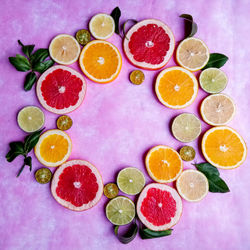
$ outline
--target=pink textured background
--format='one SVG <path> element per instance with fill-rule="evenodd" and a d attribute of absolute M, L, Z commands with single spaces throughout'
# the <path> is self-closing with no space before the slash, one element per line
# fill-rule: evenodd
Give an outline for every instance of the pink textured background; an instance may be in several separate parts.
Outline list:
<path fill-rule="evenodd" d="M 173 31 L 177 41 L 183 38 L 183 22 L 178 16 L 183 13 L 191 13 L 199 26 L 196 36 L 204 40 L 212 52 L 225 53 L 230 59 L 223 68 L 229 77 L 228 86 L 224 92 L 232 96 L 237 105 L 237 114 L 229 125 L 238 130 L 249 145 L 250 141 L 249 126 L 250 122 L 249 109 L 250 105 L 248 84 L 250 79 L 249 60 L 250 51 L 249 46 L 249 14 L 250 8 L 249 1 L 219 0 L 166 1 L 142 0 L 110 1 L 98 0 L 94 1 L 80 0 L 55 1 L 47 0 L 33 1 L 1 0 L 0 5 L 0 64 L 0 122 L 0 162 L 0 249 L 125 249 L 250 249 L 250 218 L 249 209 L 250 205 L 249 194 L 250 186 L 249 155 L 242 166 L 234 170 L 220 170 L 222 177 L 230 187 L 231 192 L 224 194 L 209 193 L 203 201 L 194 204 L 183 201 L 183 215 L 180 221 L 174 228 L 172 236 L 150 240 L 142 240 L 138 237 L 128 245 L 122 245 L 113 235 L 112 226 L 105 217 L 104 210 L 107 199 L 103 197 L 98 205 L 89 211 L 79 213 L 70 211 L 57 204 L 51 195 L 49 185 L 39 185 L 34 178 L 34 171 L 42 166 L 33 158 L 33 170 L 31 175 L 27 167 L 18 180 L 15 176 L 22 163 L 22 156 L 9 164 L 5 159 L 10 141 L 23 139 L 26 134 L 18 128 L 16 121 L 17 112 L 25 105 L 39 105 L 33 88 L 29 93 L 23 90 L 24 73 L 18 72 L 8 63 L 8 57 L 21 52 L 16 40 L 20 39 L 25 44 L 35 44 L 37 48 L 48 47 L 50 41 L 56 34 L 65 33 L 73 35 L 78 29 L 87 28 L 88 21 L 95 14 L 101 12 L 110 13 L 114 7 L 119 6 L 122 13 L 121 21 L 131 18 L 141 20 L 148 18 L 158 18 L 169 25 Z M 73 149 L 71 159 L 79 158 L 89 160 L 101 171 L 104 183 L 115 181 L 117 172 L 123 167 L 132 166 L 139 168 L 144 172 L 148 183 L 151 181 L 145 170 L 143 161 L 146 151 L 157 144 L 165 144 L 178 149 L 183 145 L 174 139 L 169 130 L 170 120 L 183 111 L 193 112 L 198 115 L 199 104 L 206 95 L 201 89 L 194 104 L 184 110 L 176 111 L 166 108 L 158 102 L 153 90 L 154 77 L 160 72 L 145 71 L 146 81 L 140 86 L 133 86 L 128 79 L 129 72 L 134 69 L 123 55 L 123 65 L 120 75 L 114 82 L 107 85 L 99 85 L 87 80 L 87 95 L 81 107 L 70 115 L 75 123 L 68 133 L 73 141 Z M 47 129 L 55 128 L 56 115 L 45 111 L 46 119 L 45 125 Z M 197 151 L 196 161 L 201 163 L 204 159 L 199 152 L 200 139 L 190 143 Z M 110 40 L 122 51 L 120 36 L 114 35 Z M 202 122 L 203 133 L 209 126 Z M 185 168 L 192 168 L 191 163 L 185 163 Z M 167 66 L 176 65 L 172 59 Z M 80 70 L 77 64 L 71 66 Z"/>

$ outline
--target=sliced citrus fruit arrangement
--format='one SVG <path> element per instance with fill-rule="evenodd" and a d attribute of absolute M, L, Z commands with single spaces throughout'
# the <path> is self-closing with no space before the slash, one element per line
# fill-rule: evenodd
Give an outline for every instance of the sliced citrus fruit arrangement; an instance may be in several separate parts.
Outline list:
<path fill-rule="evenodd" d="M 83 211 L 91 208 L 97 204 L 101 198 L 103 193 L 103 184 L 101 175 L 97 169 L 97 168 L 87 161 L 81 160 L 72 160 L 65 163 L 58 168 L 54 174 L 51 185 L 51 191 L 53 196 L 58 203 L 67 208 L 74 211 Z"/>
<path fill-rule="evenodd" d="M 143 80 L 144 82 L 145 77 L 144 73 L 140 70 L 135 70 L 131 72 L 130 75 L 130 80 L 133 84 L 138 85 L 142 84 Z"/>
<path fill-rule="evenodd" d="M 93 37 L 97 38 L 95 39 L 100 39 L 105 40 L 112 36 L 115 30 L 115 24 L 114 20 L 110 15 L 102 13 L 101 13 L 92 17 L 89 24 L 89 29 Z"/>
<path fill-rule="evenodd" d="M 209 50 L 205 43 L 201 40 L 197 38 L 192 37 L 184 39 L 177 48 L 176 54 L 176 58 L 179 65 L 191 71 L 197 71 L 203 68 L 208 62 L 210 54 L 209 55 Z"/>
<path fill-rule="evenodd" d="M 69 67 L 60 65 L 58 65 L 50 68 L 41 75 L 37 83 L 36 91 L 38 99 L 43 107 L 49 111 L 58 114 L 63 114 L 71 112 L 80 106 L 84 98 L 86 91 L 86 83 L 84 77 L 80 73 Z"/>
<path fill-rule="evenodd" d="M 114 183 L 109 183 L 105 185 L 104 188 L 104 194 L 107 198 L 111 199 L 116 197 L 118 195 L 119 191 L 118 186 Z"/>
<path fill-rule="evenodd" d="M 71 152 L 72 146 L 71 140 L 69 136 L 64 132 L 60 130 L 56 129 L 52 129 L 45 132 L 40 136 L 39 140 L 34 149 L 34 152 L 38 160 L 44 165 L 50 167 L 56 167 L 60 165 L 66 161 L 69 157 Z"/>
<path fill-rule="evenodd" d="M 155 70 L 161 68 L 167 64 L 173 53 L 175 45 L 175 41 L 174 36 L 172 32 L 168 26 L 162 22 L 158 20 L 152 19 L 148 19 L 137 23 L 129 29 L 125 36 L 123 44 L 124 51 L 129 61 L 134 65 L 141 68 L 150 69 Z"/>
<path fill-rule="evenodd" d="M 202 102 L 200 110 L 203 120 L 207 123 L 214 126 L 225 125 L 232 120 L 233 117 L 235 113 L 235 105 L 233 100 L 228 96 L 224 94 L 213 94 L 215 95 L 210 95 L 205 98 Z"/>
<path fill-rule="evenodd" d="M 65 34 L 61 34 L 54 37 L 49 46 L 49 52 L 52 59 L 56 62 L 60 64 L 67 65 L 71 64 L 77 61 L 79 57 L 80 53 L 80 46 L 77 41 L 73 36 Z"/>
<path fill-rule="evenodd" d="M 209 188 L 208 180 L 207 179 L 205 175 L 199 171 L 190 169 L 182 172 L 180 176 L 177 180 L 176 185 L 178 192 L 182 198 L 188 201 L 192 202 L 196 202 L 201 200 L 207 195 Z"/>
<path fill-rule="evenodd" d="M 106 216 L 111 223 L 115 225 L 124 225 L 128 224 L 134 219 L 135 215 L 135 206 L 133 202 L 133 201 L 126 197 L 123 196 L 119 196 L 115 198 L 111 200 L 110 200 L 106 207 Z"/>
<path fill-rule="evenodd" d="M 85 45 L 89 42 L 90 42 L 91 38 L 91 36 L 88 30 L 84 29 L 80 29 L 82 30 L 78 30 L 76 34 L 76 39 L 78 42 L 80 44 L 84 46 Z"/>
<path fill-rule="evenodd" d="M 44 124 L 44 114 L 41 109 L 35 106 L 27 106 L 25 107 L 19 111 L 17 118 L 17 121 L 20 128 L 24 131 L 30 133 L 39 130 Z"/>
<path fill-rule="evenodd" d="M 202 151 L 204 156 L 209 163 L 216 167 L 224 169 L 232 169 L 238 167 L 245 161 L 247 153 L 247 148 L 245 143 L 243 139 L 236 131 L 229 127 L 225 126 L 218 126 L 220 127 L 215 127 L 208 130 L 204 135 L 202 139 Z"/>
<path fill-rule="evenodd" d="M 125 193 L 131 195 L 139 194 L 145 185 L 145 178 L 143 174 L 139 169 L 131 167 L 129 167 L 121 170 L 118 174 L 117 179 L 117 183 L 120 190 Z"/>
<path fill-rule="evenodd" d="M 160 102 L 167 107 L 174 109 L 181 109 L 186 107 L 192 104 L 196 97 L 198 92 L 198 83 L 196 77 L 192 73 L 185 69 L 180 67 L 170 67 L 160 72 L 156 80 L 155 88 L 156 94 Z"/>
<path fill-rule="evenodd" d="M 172 132 L 173 134 L 176 139 L 182 142 L 190 142 L 194 140 L 200 135 L 201 131 L 201 123 L 199 119 L 193 114 L 189 113 L 183 113 L 179 115 L 173 120 L 172 127 L 171 126 Z"/>
<path fill-rule="evenodd" d="M 202 89 L 208 93 L 214 94 L 218 93 L 222 91 L 226 88 L 228 81 L 228 79 L 225 73 L 221 70 L 217 68 L 208 68 L 204 70 L 203 70 L 200 75 L 199 78 L 200 85 Z"/>
<path fill-rule="evenodd" d="M 189 146 L 183 146 L 180 150 L 180 155 L 182 159 L 182 160 L 186 161 L 190 161 L 194 159 L 196 154 L 196 153 L 193 147 Z"/>
<path fill-rule="evenodd" d="M 157 182 L 162 183 L 167 183 L 176 180 L 181 173 L 183 169 L 183 164 L 180 155 L 175 150 L 170 147 L 162 145 L 161 145 L 151 148 L 146 156 L 145 163 L 147 171 L 151 178 Z"/>
<path fill-rule="evenodd" d="M 38 169 L 35 173 L 35 178 L 37 182 L 41 184 L 45 184 L 49 182 L 50 182 L 50 181 L 52 178 L 52 172 L 47 168 L 42 168 Z"/>
<path fill-rule="evenodd" d="M 179 220 L 181 216 L 182 212 L 182 201 L 179 195 L 176 190 L 169 186 L 164 184 L 159 184 L 153 183 L 146 186 L 140 194 L 137 203 L 137 213 L 139 218 L 144 225 L 148 228 L 155 231 L 161 231 L 166 230 L 170 228 L 176 224 Z"/>
<path fill-rule="evenodd" d="M 71 128 L 73 123 L 72 119 L 68 116 L 66 115 L 62 115 L 64 116 L 60 116 L 57 120 L 57 128 L 64 131 L 69 129 Z"/>
<path fill-rule="evenodd" d="M 90 42 L 83 48 L 79 59 L 79 63 L 82 70 L 85 75 L 91 80 L 95 82 L 102 83 L 107 83 L 113 81 L 118 75 L 121 69 L 122 59 L 119 50 L 112 44 L 106 41 L 99 40 L 95 40 Z"/>

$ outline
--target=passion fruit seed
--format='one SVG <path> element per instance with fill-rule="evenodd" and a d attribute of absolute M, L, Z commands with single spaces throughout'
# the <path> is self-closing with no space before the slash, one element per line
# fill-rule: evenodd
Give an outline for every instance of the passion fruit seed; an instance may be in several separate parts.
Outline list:
<path fill-rule="evenodd" d="M 35 173 L 35 178 L 37 182 L 41 184 L 45 184 L 51 181 L 52 177 L 52 172 L 47 168 L 42 168 L 38 169 Z"/>
<path fill-rule="evenodd" d="M 90 32 L 89 31 L 85 29 L 80 29 L 82 30 L 77 31 L 76 35 L 76 39 L 78 42 L 80 44 L 84 46 L 85 45 L 89 42 L 90 42 L 91 38 Z"/>
<path fill-rule="evenodd" d="M 193 147 L 189 146 L 185 146 L 181 148 L 180 151 L 180 155 L 182 159 L 182 160 L 186 161 L 190 161 L 194 159 L 195 157 L 196 152 L 195 151 Z"/>
<path fill-rule="evenodd" d="M 138 85 L 139 85 L 144 81 L 145 77 L 144 73 L 142 71 L 138 70 L 135 70 L 131 72 L 130 75 L 130 80 L 133 84 Z"/>
<path fill-rule="evenodd" d="M 69 129 L 71 128 L 73 123 L 72 119 L 68 116 L 66 115 L 62 115 L 64 116 L 60 116 L 57 120 L 57 128 L 64 131 Z"/>
<path fill-rule="evenodd" d="M 104 188 L 104 194 L 107 198 L 111 199 L 116 197 L 117 196 L 119 191 L 118 186 L 114 183 L 109 183 L 105 185 Z"/>

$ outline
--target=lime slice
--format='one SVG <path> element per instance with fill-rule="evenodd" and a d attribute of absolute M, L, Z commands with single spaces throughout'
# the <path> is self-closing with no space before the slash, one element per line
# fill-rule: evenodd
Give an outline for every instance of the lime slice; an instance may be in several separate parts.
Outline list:
<path fill-rule="evenodd" d="M 218 93 L 224 90 L 227 85 L 228 79 L 226 75 L 222 70 L 215 68 L 208 68 L 201 72 L 199 79 L 200 85 L 202 89 L 208 93 Z"/>
<path fill-rule="evenodd" d="M 52 172 L 47 168 L 42 168 L 38 169 L 35 173 L 35 178 L 37 182 L 41 184 L 45 184 L 49 182 L 50 182 L 50 181 L 52 177 Z"/>
<path fill-rule="evenodd" d="M 104 188 L 104 194 L 107 198 L 111 199 L 116 197 L 117 196 L 119 191 L 117 185 L 114 183 L 109 183 L 105 185 Z"/>
<path fill-rule="evenodd" d="M 89 31 L 85 29 L 80 29 L 82 30 L 77 31 L 76 35 L 76 39 L 78 42 L 80 44 L 84 46 L 85 45 L 89 42 L 90 42 L 91 38 L 90 32 Z"/>
<path fill-rule="evenodd" d="M 39 130 L 44 124 L 44 114 L 41 109 L 35 106 L 27 106 L 20 110 L 17 117 L 17 121 L 20 128 L 24 131 L 30 133 Z"/>
<path fill-rule="evenodd" d="M 119 196 L 115 198 L 111 200 L 110 200 L 106 207 L 106 216 L 111 223 L 115 225 L 124 225 L 128 224 L 134 219 L 135 215 L 135 206 L 133 202 L 133 201 L 126 197 L 123 196 Z"/>
<path fill-rule="evenodd" d="M 125 168 L 119 172 L 117 179 L 117 183 L 120 190 L 125 193 L 131 195 L 139 194 L 145 185 L 145 178 L 143 174 L 139 169 L 131 167 L 127 168 Z"/>
<path fill-rule="evenodd" d="M 144 73 L 140 70 L 135 70 L 131 72 L 130 75 L 130 80 L 133 84 L 138 85 L 139 85 L 144 81 L 145 77 Z"/>
<path fill-rule="evenodd" d="M 71 128 L 73 123 L 72 119 L 68 116 L 66 115 L 62 115 L 64 116 L 60 116 L 57 120 L 57 128 L 64 131 L 69 129 Z"/>
<path fill-rule="evenodd" d="M 194 159 L 195 157 L 196 152 L 195 151 L 193 147 L 189 146 L 185 146 L 181 148 L 180 151 L 180 155 L 182 159 L 182 160 L 186 161 L 190 161 Z"/>

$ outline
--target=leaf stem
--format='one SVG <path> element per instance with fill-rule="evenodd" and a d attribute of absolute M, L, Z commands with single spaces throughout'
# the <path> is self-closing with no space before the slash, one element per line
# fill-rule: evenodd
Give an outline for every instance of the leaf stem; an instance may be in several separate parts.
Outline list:
<path fill-rule="evenodd" d="M 25 165 L 26 165 L 25 162 L 24 162 L 18 173 L 16 177 L 18 178 L 24 169 Z"/>

